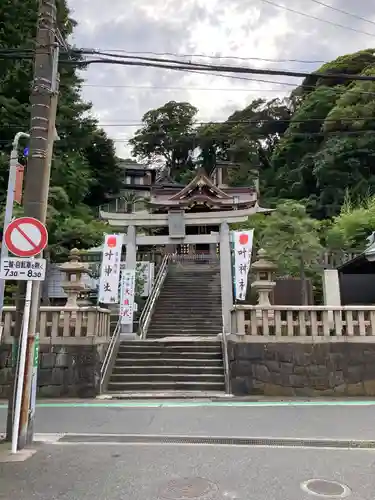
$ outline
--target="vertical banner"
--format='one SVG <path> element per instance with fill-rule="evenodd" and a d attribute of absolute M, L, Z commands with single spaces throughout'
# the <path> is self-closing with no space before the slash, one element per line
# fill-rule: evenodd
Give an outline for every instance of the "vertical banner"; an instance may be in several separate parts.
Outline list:
<path fill-rule="evenodd" d="M 237 231 L 233 232 L 234 252 L 234 281 L 235 299 L 243 301 L 246 297 L 248 275 L 251 263 L 254 229 L 249 231 Z"/>
<path fill-rule="evenodd" d="M 119 295 L 118 291 L 120 278 L 120 269 L 121 255 L 123 240 L 123 235 L 106 235 L 103 247 L 101 271 L 99 285 L 99 293 L 98 302 L 105 304 L 113 304 L 119 302 Z"/>
<path fill-rule="evenodd" d="M 16 168 L 16 177 L 14 193 L 14 202 L 20 205 L 22 204 L 22 197 L 23 187 L 24 173 L 25 167 L 19 164 L 18 164 Z"/>
<path fill-rule="evenodd" d="M 123 325 L 128 325 L 133 323 L 134 304 L 135 288 L 135 270 L 130 270 L 126 269 L 122 271 L 121 291 L 120 314 L 120 323 Z"/>

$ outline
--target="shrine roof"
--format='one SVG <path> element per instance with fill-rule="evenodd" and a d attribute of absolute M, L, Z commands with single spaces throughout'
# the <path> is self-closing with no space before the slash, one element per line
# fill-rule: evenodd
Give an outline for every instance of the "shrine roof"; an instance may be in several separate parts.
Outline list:
<path fill-rule="evenodd" d="M 251 205 L 257 201 L 257 190 L 251 187 L 217 187 L 204 170 L 200 169 L 192 181 L 187 185 L 183 187 L 179 186 L 164 186 L 154 185 L 151 190 L 150 204 L 156 206 L 182 206 L 187 204 L 191 201 L 201 200 L 209 200 L 214 203 L 225 206 L 242 205 Z M 236 196 L 236 201 L 233 200 Z"/>

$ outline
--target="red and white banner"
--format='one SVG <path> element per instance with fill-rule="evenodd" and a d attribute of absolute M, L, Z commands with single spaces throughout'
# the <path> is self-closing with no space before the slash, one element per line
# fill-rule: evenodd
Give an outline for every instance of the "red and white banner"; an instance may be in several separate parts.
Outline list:
<path fill-rule="evenodd" d="M 120 270 L 121 256 L 123 240 L 123 235 L 106 235 L 103 247 L 102 258 L 101 272 L 99 284 L 99 303 L 108 304 L 119 303 L 119 290 Z"/>
<path fill-rule="evenodd" d="M 134 306 L 135 286 L 135 270 L 130 270 L 126 269 L 122 271 L 121 293 L 120 310 L 120 322 L 122 325 L 131 324 L 133 323 Z"/>
<path fill-rule="evenodd" d="M 248 231 L 236 231 L 232 233 L 234 253 L 234 283 L 235 299 L 243 301 L 246 297 L 249 270 L 251 265 L 251 258 L 252 254 L 254 230 Z"/>

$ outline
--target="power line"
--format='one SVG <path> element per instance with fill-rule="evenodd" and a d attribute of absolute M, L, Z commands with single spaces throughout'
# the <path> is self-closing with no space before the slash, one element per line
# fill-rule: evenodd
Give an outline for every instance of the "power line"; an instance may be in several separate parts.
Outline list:
<path fill-rule="evenodd" d="M 178 86 L 159 86 L 125 85 L 111 85 L 89 84 L 82 84 L 81 87 L 96 88 L 102 88 L 115 89 L 120 88 L 142 90 L 173 90 L 196 91 L 213 91 L 244 92 L 282 92 L 282 89 L 268 88 L 235 88 L 237 87 L 229 88 L 196 87 Z M 251 81 L 273 83 L 277 85 L 291 86 L 296 88 L 296 85 L 292 83 L 260 80 L 256 79 L 248 79 Z M 339 93 L 344 93 L 351 90 L 347 88 L 343 89 L 335 88 L 331 88 L 332 91 Z M 375 95 L 375 89 L 373 92 L 367 91 L 356 91 L 360 94 L 369 95 Z M 308 88 L 315 89 L 315 86 L 303 86 L 303 88 Z"/>
<path fill-rule="evenodd" d="M 166 56 L 186 58 L 195 58 L 193 57 L 205 58 L 214 60 L 219 59 L 229 59 L 243 61 L 259 61 L 263 62 L 286 63 L 291 62 L 295 63 L 310 64 L 324 64 L 328 62 L 324 60 L 310 60 L 288 59 L 276 59 L 270 58 L 250 57 L 246 57 L 223 55 L 217 56 L 206 54 L 201 54 L 197 53 L 193 54 L 187 54 L 168 52 L 137 51 L 130 51 L 122 49 L 86 49 L 89 50 L 94 50 L 98 52 L 116 52 L 129 55 L 143 55 Z"/>
<path fill-rule="evenodd" d="M 194 121 L 193 126 L 206 125 L 247 125 L 268 124 L 270 125 L 275 124 L 285 124 L 289 126 L 296 124 L 305 124 L 321 122 L 324 123 L 336 123 L 349 124 L 354 121 L 359 122 L 357 121 L 374 120 L 374 134 L 375 132 L 375 115 L 366 115 L 364 116 L 359 116 L 343 118 L 341 117 L 336 119 L 332 118 L 321 117 L 302 119 L 284 118 L 272 119 L 268 120 L 261 117 L 259 118 L 239 120 L 229 120 L 220 121 L 216 120 L 206 121 Z M 98 127 L 142 127 L 146 124 L 140 121 L 129 122 L 117 123 L 112 122 L 106 123 L 98 123 Z M 19 125 L 8 125 L 2 128 L 10 129 L 19 128 Z M 153 135 L 151 131 L 149 135 Z"/>
<path fill-rule="evenodd" d="M 156 86 L 151 86 L 129 85 L 105 85 L 87 84 L 83 84 L 82 87 L 101 88 L 106 88 L 110 89 L 123 88 L 145 90 L 175 90 L 198 91 L 219 91 L 242 92 L 258 92 L 262 91 L 275 92 L 280 92 L 280 89 L 269 89 L 259 88 L 255 89 L 241 88 L 212 88 L 194 87 L 174 86 L 176 87 Z"/>
<path fill-rule="evenodd" d="M 300 120 L 296 119 L 276 119 L 268 121 L 269 124 L 280 124 L 284 123 L 290 125 L 301 123 L 301 124 L 308 123 L 314 123 L 318 122 L 331 123 L 349 122 L 361 120 L 374 120 L 375 124 L 375 118 L 373 114 L 368 116 L 333 119 L 321 117 L 322 118 L 313 118 Z M 198 121 L 193 124 L 195 125 L 244 125 L 259 124 L 267 121 L 259 118 L 258 119 L 248 120 L 205 121 Z M 143 127 L 145 123 L 139 122 L 128 123 L 104 123 L 98 125 L 101 127 Z M 375 131 L 375 125 L 374 125 L 374 133 Z"/>
<path fill-rule="evenodd" d="M 348 131 L 344 130 L 340 131 L 332 131 L 310 132 L 299 132 L 289 131 L 281 135 L 280 136 L 280 140 L 292 136 L 300 137 L 321 136 L 326 137 L 324 136 L 344 135 L 342 136 L 351 135 L 357 135 L 374 134 L 375 138 L 375 129 L 363 129 L 356 131 Z M 130 144 L 130 139 L 118 138 L 112 138 L 113 141 L 126 144 L 126 143 Z M 228 137 L 224 135 L 215 135 L 208 138 L 211 140 L 222 140 Z M 248 139 L 253 140 L 257 140 L 255 132 L 254 135 Z M 236 142 L 232 140 L 227 139 L 229 143 Z M 259 137 L 260 139 L 263 137 L 260 133 Z"/>
<path fill-rule="evenodd" d="M 294 77 L 299 78 L 314 77 L 318 79 L 333 79 L 335 78 L 347 81 L 375 81 L 375 76 L 365 75 L 352 75 L 337 73 L 321 73 L 301 72 L 285 70 L 275 70 L 255 68 L 251 68 L 239 66 L 213 65 L 193 63 L 180 63 L 182 61 L 165 59 L 126 56 L 122 56 L 93 51 L 72 50 L 70 54 L 78 56 L 87 55 L 95 55 L 100 57 L 97 59 L 75 60 L 66 60 L 61 62 L 68 65 L 74 65 L 78 67 L 93 64 L 109 64 L 129 66 L 149 67 L 181 71 L 191 71 L 198 72 L 202 74 L 212 71 L 240 74 L 270 75 Z M 24 59 L 24 56 L 14 54 L 10 56 L 14 59 Z M 113 57 L 124 59 L 126 60 L 113 59 Z"/>
<path fill-rule="evenodd" d="M 259 0 L 273 6 L 302 16 L 308 18 L 315 20 L 337 27 L 373 37 L 375 37 L 375 34 L 367 32 L 348 26 L 343 25 L 332 21 L 309 14 L 287 7 L 283 5 L 278 4 L 270 0 Z"/>
<path fill-rule="evenodd" d="M 344 136 L 349 135 L 358 135 L 373 134 L 375 138 L 375 129 L 362 129 L 357 131 L 349 130 L 329 131 L 307 132 L 302 132 L 288 131 L 283 134 L 280 134 L 280 140 L 292 136 L 302 137 L 319 136 L 323 136 L 340 135 Z M 228 136 L 224 134 L 222 135 L 214 135 L 209 137 L 210 140 L 223 140 L 227 139 L 231 143 L 236 142 L 228 139 Z M 118 143 L 130 144 L 130 139 L 120 138 L 113 137 L 115 138 L 111 138 L 112 141 Z M 0 144 L 11 144 L 11 140 L 0 139 Z M 253 131 L 251 137 L 249 137 L 250 141 L 252 139 L 256 140 L 257 131 Z M 260 139 L 264 137 L 259 131 L 258 134 Z"/>
<path fill-rule="evenodd" d="M 148 67 L 184 71 L 192 69 L 204 73 L 210 71 L 226 72 L 231 73 L 282 76 L 294 77 L 299 78 L 314 77 L 318 79 L 339 79 L 347 81 L 375 81 L 375 76 L 365 75 L 353 75 L 338 73 L 318 73 L 277 70 L 264 69 L 218 65 L 195 64 L 187 63 L 181 64 L 180 61 L 158 59 L 152 58 L 142 58 L 142 60 L 124 60 L 112 59 L 111 55 L 103 53 L 98 53 L 99 58 L 82 61 L 72 61 L 72 63 L 78 66 L 87 66 L 91 64 L 109 64 L 131 66 Z M 137 59 L 139 58 L 128 56 L 121 56 L 126 59 Z M 64 61 L 67 63 L 71 61 Z"/>
<path fill-rule="evenodd" d="M 325 3 L 319 0 L 309 0 L 312 2 L 325 7 L 329 9 L 340 13 L 368 23 L 375 25 L 375 22 L 371 20 L 346 11 Z"/>

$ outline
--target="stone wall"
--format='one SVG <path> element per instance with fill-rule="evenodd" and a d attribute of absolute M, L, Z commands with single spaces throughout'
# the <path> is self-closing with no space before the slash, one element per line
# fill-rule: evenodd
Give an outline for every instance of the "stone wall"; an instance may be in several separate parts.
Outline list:
<path fill-rule="evenodd" d="M 38 382 L 38 397 L 72 397 L 87 398 L 94 397 L 99 393 L 100 373 L 101 365 L 105 355 L 106 345 L 50 345 L 40 344 Z M 0 347 L 0 399 L 8 397 L 12 374 L 12 362 L 11 345 L 3 343 Z"/>
<path fill-rule="evenodd" d="M 245 342 L 229 340 L 228 349 L 230 369 L 231 387 L 233 394 L 240 396 L 249 395 L 282 396 L 292 397 L 297 396 L 307 397 L 316 396 L 335 396 L 339 397 L 352 396 L 362 397 L 367 396 L 375 396 L 375 343 L 366 342 L 363 338 L 361 342 L 349 341 L 340 341 L 336 339 L 321 341 L 293 341 L 289 342 L 279 341 L 262 342 L 252 341 Z"/>

